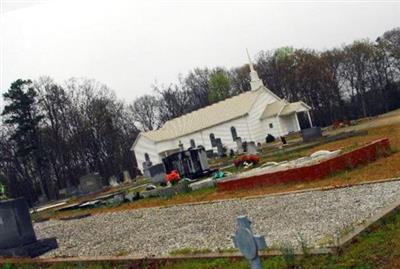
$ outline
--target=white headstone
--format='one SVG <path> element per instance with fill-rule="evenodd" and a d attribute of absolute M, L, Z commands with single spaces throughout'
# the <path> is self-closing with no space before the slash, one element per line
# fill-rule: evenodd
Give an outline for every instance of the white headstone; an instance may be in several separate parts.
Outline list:
<path fill-rule="evenodd" d="M 132 181 L 131 177 L 129 173 L 130 172 L 126 170 L 124 171 L 123 172 L 124 183 L 131 183 Z"/>
<path fill-rule="evenodd" d="M 115 176 L 111 176 L 109 179 L 109 182 L 110 186 L 115 187 L 119 186 L 119 184 L 117 178 Z"/>

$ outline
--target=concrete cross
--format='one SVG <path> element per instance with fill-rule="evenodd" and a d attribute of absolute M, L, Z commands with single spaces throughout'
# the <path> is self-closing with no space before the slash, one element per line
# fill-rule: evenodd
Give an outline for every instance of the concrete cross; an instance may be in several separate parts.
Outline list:
<path fill-rule="evenodd" d="M 258 251 L 266 248 L 266 242 L 264 236 L 258 235 L 254 235 L 252 231 L 250 226 L 252 222 L 245 216 L 237 216 L 237 229 L 234 236 L 232 236 L 233 241 L 235 248 L 238 248 L 246 259 L 251 263 L 251 269 L 262 269 L 260 257 L 258 255 Z"/>

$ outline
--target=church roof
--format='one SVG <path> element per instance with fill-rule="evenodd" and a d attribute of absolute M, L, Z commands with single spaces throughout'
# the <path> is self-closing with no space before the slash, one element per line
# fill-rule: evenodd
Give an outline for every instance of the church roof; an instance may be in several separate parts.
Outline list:
<path fill-rule="evenodd" d="M 260 119 L 263 119 L 271 117 L 277 116 L 287 103 L 285 100 L 279 100 L 267 105 L 264 110 L 260 117 Z"/>
<path fill-rule="evenodd" d="M 302 101 L 291 103 L 290 103 L 283 99 L 283 100 L 276 101 L 266 106 L 263 112 L 260 117 L 260 119 L 263 119 L 278 116 L 284 116 L 292 114 L 297 112 L 301 112 L 306 111 L 310 109 L 310 107 L 303 102 Z"/>
<path fill-rule="evenodd" d="M 306 111 L 310 109 L 310 107 L 303 102 L 301 101 L 297 101 L 299 102 L 290 103 L 286 105 L 280 113 L 279 115 L 289 115 L 295 113 L 302 112 Z"/>
<path fill-rule="evenodd" d="M 147 132 L 140 134 L 155 142 L 172 139 L 192 133 L 204 129 L 238 118 L 247 114 L 250 110 L 260 94 L 265 91 L 265 87 L 260 87 L 259 89 L 246 92 L 232 97 L 184 115 L 180 117 L 167 121 L 160 129 Z"/>

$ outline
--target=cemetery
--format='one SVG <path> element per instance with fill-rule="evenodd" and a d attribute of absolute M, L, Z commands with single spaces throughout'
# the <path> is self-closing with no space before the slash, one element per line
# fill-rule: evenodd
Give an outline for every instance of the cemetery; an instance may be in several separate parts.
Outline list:
<path fill-rule="evenodd" d="M 164 159 L 163 163 L 153 165 L 149 158 L 146 162 L 144 174 L 149 180 L 141 180 L 142 184 L 126 180 L 119 182 L 114 178 L 109 179 L 110 188 L 104 188 L 104 180 L 94 174 L 89 174 L 81 178 L 82 183 L 78 190 L 81 195 L 76 199 L 59 204 L 50 210 L 38 209 L 39 213 L 52 211 L 50 217 L 67 217 L 71 215 L 88 214 L 91 208 L 97 209 L 93 212 L 109 211 L 120 208 L 135 208 L 145 204 L 157 203 L 162 204 L 168 203 L 173 204 L 174 196 L 178 195 L 176 199 L 181 199 L 180 193 L 189 194 L 185 197 L 196 197 L 198 191 L 203 191 L 213 194 L 215 190 L 221 191 L 232 190 L 231 186 L 236 185 L 240 182 L 247 182 L 249 186 L 240 183 L 237 191 L 255 187 L 255 191 L 264 186 L 270 187 L 274 184 L 281 184 L 283 179 L 293 182 L 302 178 L 300 170 L 305 170 L 303 177 L 309 181 L 311 175 L 317 179 L 328 176 L 344 169 L 348 171 L 354 169 L 357 165 L 378 159 L 390 153 L 390 140 L 386 139 L 373 142 L 366 131 L 344 131 L 323 137 L 311 142 L 303 142 L 297 136 L 285 138 L 285 144 L 281 141 L 276 141 L 271 144 L 257 145 L 238 139 L 238 148 L 234 156 L 218 157 L 207 158 L 204 149 L 200 147 L 192 147 L 186 150 L 182 147 L 180 151 Z M 341 144 L 343 140 L 355 141 L 341 147 L 335 147 L 325 150 L 331 144 Z M 222 194 L 213 195 L 220 197 L 230 196 L 235 198 L 235 194 Z M 34 219 L 43 219 L 39 214 L 35 214 Z M 318 173 L 310 172 L 310 167 L 314 167 Z M 367 152 L 365 148 L 375 149 L 375 152 Z M 336 164 L 337 160 L 341 160 L 341 166 Z M 155 198 L 161 198 L 160 202 L 156 202 Z M 272 180 L 273 176 L 277 176 L 277 180 Z M 291 179 L 290 174 L 295 176 Z"/>
<path fill-rule="evenodd" d="M 289 244 L 298 249 L 301 243 L 300 236 L 310 249 L 318 248 L 335 247 L 338 237 L 344 235 L 347 230 L 353 229 L 384 207 L 398 202 L 400 191 L 400 181 L 360 185 L 354 187 L 296 193 L 226 201 L 218 201 L 211 203 L 173 206 L 162 208 L 150 208 L 104 214 L 69 221 L 53 220 L 34 224 L 39 238 L 56 236 L 60 247 L 47 253 L 44 257 L 68 256 L 73 257 L 114 256 L 121 252 L 127 256 L 167 256 L 178 249 L 208 249 L 209 251 L 228 250 L 233 247 L 231 236 L 235 229 L 236 216 L 247 215 L 253 222 L 252 227 L 255 232 L 265 236 L 268 248 L 278 250 L 283 244 Z"/>
<path fill-rule="evenodd" d="M 251 231 L 265 239 L 265 247 L 259 248 L 262 257 L 282 252 L 282 246 L 289 246 L 298 254 L 304 246 L 317 253 L 333 253 L 346 236 L 358 230 L 371 219 L 378 218 L 386 208 L 393 209 L 399 207 L 400 181 L 396 179 L 378 181 L 389 177 L 380 174 L 368 181 L 353 182 L 342 176 L 370 169 L 376 169 L 377 165 L 396 163 L 398 154 L 396 150 L 399 140 L 394 129 L 388 126 L 362 131 L 338 132 L 309 142 L 301 142 L 298 137 L 286 137 L 286 145 L 280 140 L 260 146 L 242 141 L 245 147 L 231 156 L 206 158 L 206 152 L 201 148 L 183 149 L 166 158 L 161 165 L 149 163 L 145 179 L 120 182 L 113 177 L 108 180 L 110 187 L 104 186 L 104 180 L 94 173 L 84 176 L 76 199 L 62 201 L 46 207 L 33 214 L 33 226 L 38 242 L 53 240 L 49 247 L 42 249 L 41 259 L 64 257 L 79 258 L 121 256 L 125 258 L 139 259 L 154 256 L 164 259 L 183 252 L 216 254 L 226 257 L 232 252 L 241 257 L 240 247 L 236 248 L 232 236 L 237 228 L 237 216 L 247 216 L 251 221 Z M 309 169 L 313 166 L 318 173 L 306 170 L 307 177 L 302 178 L 301 169 Z M 255 257 L 242 251 L 244 256 L 249 256 L 252 265 L 259 262 Z M 39 217 L 49 212 L 53 212 L 47 218 Z"/>

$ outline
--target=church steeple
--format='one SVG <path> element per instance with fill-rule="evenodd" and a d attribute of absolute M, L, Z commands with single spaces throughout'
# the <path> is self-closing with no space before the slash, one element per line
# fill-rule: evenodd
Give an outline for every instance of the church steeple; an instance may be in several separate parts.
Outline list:
<path fill-rule="evenodd" d="M 250 69 L 250 76 L 251 80 L 250 82 L 251 86 L 251 90 L 256 90 L 261 87 L 264 86 L 262 81 L 259 77 L 258 74 L 254 68 L 248 51 L 246 47 L 246 52 L 248 57 Z"/>

